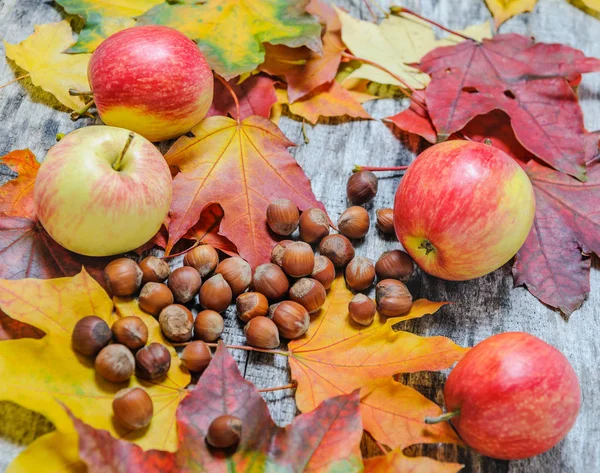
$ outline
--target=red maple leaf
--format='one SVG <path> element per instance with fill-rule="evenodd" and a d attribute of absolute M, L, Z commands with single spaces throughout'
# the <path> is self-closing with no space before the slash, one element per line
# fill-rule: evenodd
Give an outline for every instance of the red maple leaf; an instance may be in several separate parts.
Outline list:
<path fill-rule="evenodd" d="M 274 87 L 274 80 L 268 77 L 261 75 L 255 75 L 238 84 L 238 79 L 231 79 L 229 83 L 237 97 L 239 101 L 240 109 L 240 121 L 251 115 L 257 115 L 268 118 L 270 114 L 271 107 L 277 100 Z M 215 79 L 214 84 L 214 97 L 213 102 L 207 116 L 222 115 L 237 118 L 237 113 L 234 101 L 230 93 L 219 80 Z"/>
<path fill-rule="evenodd" d="M 285 428 L 276 426 L 269 414 L 268 407 L 255 387 L 241 376 L 234 360 L 221 342 L 214 358 L 194 389 L 180 404 L 177 411 L 177 423 L 180 446 L 176 453 L 156 450 L 144 451 L 135 444 L 113 438 L 107 431 L 95 429 L 72 416 L 79 435 L 79 452 L 90 473 L 121 473 L 125 464 L 128 473 L 176 473 L 203 471 L 214 473 L 236 471 L 281 471 L 318 473 L 331 471 L 330 467 L 337 464 L 343 472 L 356 473 L 363 471 L 359 445 L 362 434 L 358 392 L 329 399 L 312 412 L 298 416 Z M 233 453 L 210 449 L 205 440 L 209 425 L 217 417 L 226 414 L 236 416 L 242 421 L 241 439 L 237 450 Z"/>
<path fill-rule="evenodd" d="M 480 42 L 466 41 L 453 46 L 437 48 L 426 55 L 417 66 L 433 78 L 425 92 L 427 109 L 439 137 L 443 139 L 460 130 L 477 115 L 485 114 L 495 109 L 502 110 L 510 116 L 513 129 L 518 140 L 529 151 L 556 169 L 572 175 L 581 180 L 585 179 L 585 154 L 583 136 L 585 132 L 582 112 L 570 82 L 577 82 L 583 72 L 600 71 L 600 60 L 586 57 L 581 51 L 559 44 L 534 44 L 533 39 L 515 34 L 504 34 Z"/>
<path fill-rule="evenodd" d="M 525 243 L 517 254 L 513 270 L 513 276 L 517 285 L 525 284 L 530 292 L 546 304 L 557 307 L 566 314 L 570 314 L 581 305 L 590 289 L 589 277 L 590 267 L 589 252 L 600 254 L 600 215 L 598 208 L 600 193 L 600 162 L 587 165 L 588 181 L 582 183 L 565 174 L 542 165 L 533 160 L 526 165 L 525 169 L 533 184 L 536 198 L 536 213 L 532 229 Z"/>

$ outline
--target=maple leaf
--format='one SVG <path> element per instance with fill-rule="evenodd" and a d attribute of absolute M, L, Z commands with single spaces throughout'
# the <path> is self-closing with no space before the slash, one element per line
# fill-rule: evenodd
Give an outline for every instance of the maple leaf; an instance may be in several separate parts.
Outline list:
<path fill-rule="evenodd" d="M 276 426 L 269 414 L 268 407 L 254 386 L 242 377 L 235 362 L 221 342 L 215 356 L 195 387 L 180 404 L 177 413 L 177 421 L 180 444 L 176 453 L 157 450 L 143 451 L 140 447 L 114 438 L 105 430 L 96 430 L 72 415 L 73 420 L 80 437 L 79 444 L 80 455 L 87 465 L 89 472 L 122 472 L 125 464 L 129 473 L 136 473 L 160 471 L 165 473 L 186 472 L 243 472 L 284 471 L 319 473 L 336 471 L 352 473 L 363 471 L 359 445 L 362 433 L 357 392 L 327 400 L 311 413 L 298 416 L 285 428 Z M 228 455 L 207 446 L 205 438 L 210 423 L 217 417 L 226 414 L 236 416 L 242 421 L 241 440 L 235 452 Z"/>
<path fill-rule="evenodd" d="M 159 24 L 175 28 L 197 42 L 212 68 L 220 75 L 228 79 L 253 70 L 264 61 L 265 51 L 263 43 L 282 44 L 293 47 L 305 46 L 316 52 L 321 52 L 322 47 L 320 35 L 321 27 L 314 17 L 305 11 L 308 0 L 264 0 L 260 2 L 253 0 L 209 0 L 201 3 L 164 3 L 153 8 L 137 19 L 139 24 Z"/>
<path fill-rule="evenodd" d="M 394 448 L 398 446 L 404 447 L 417 443 L 446 442 L 460 442 L 452 429 L 447 425 L 440 424 L 429 426 L 424 423 L 424 416 L 441 414 L 440 408 L 413 389 L 394 381 L 394 374 L 430 370 L 439 370 L 447 368 L 460 359 L 467 350 L 458 346 L 445 337 L 424 338 L 405 331 L 394 330 L 393 326 L 399 322 L 417 318 L 436 311 L 445 304 L 419 300 L 415 301 L 410 312 L 402 318 L 378 319 L 369 327 L 360 327 L 349 320 L 347 305 L 354 295 L 345 285 L 344 279 L 341 275 L 334 282 L 321 311 L 312 319 L 309 330 L 303 338 L 291 341 L 288 346 L 290 352 L 289 361 L 293 379 L 297 380 L 296 402 L 300 411 L 305 412 L 315 408 L 323 400 L 361 388 L 361 411 L 364 427 L 376 440 Z"/>
<path fill-rule="evenodd" d="M 69 95 L 69 89 L 84 90 L 89 90 L 89 83 L 87 77 L 87 67 L 91 54 L 79 54 L 75 55 L 62 53 L 75 43 L 69 21 L 64 20 L 60 22 L 34 26 L 34 33 L 19 44 L 11 44 L 4 42 L 7 57 L 13 60 L 20 67 L 28 72 L 33 84 L 52 94 L 64 105 L 73 110 L 81 108 L 84 104 L 82 97 Z"/>
<path fill-rule="evenodd" d="M 512 17 L 527 12 L 532 12 L 538 0 L 484 0 L 494 19 L 496 29 L 503 23 Z"/>
<path fill-rule="evenodd" d="M 397 449 L 385 455 L 372 458 L 365 460 L 365 468 L 364 473 L 456 473 L 462 469 L 464 465 L 453 463 L 440 462 L 430 458 L 424 457 L 409 457 L 403 454 L 402 449 Z"/>
<path fill-rule="evenodd" d="M 516 285 L 526 285 L 529 291 L 546 304 L 558 308 L 566 314 L 570 314 L 581 305 L 590 289 L 589 277 L 590 267 L 589 252 L 600 254 L 600 215 L 597 210 L 600 192 L 600 163 L 597 162 L 588 166 L 588 181 L 583 183 L 532 160 L 527 165 L 525 169 L 533 185 L 536 198 L 536 213 L 532 229 L 526 241 L 517 254 L 513 269 L 513 274 Z"/>
<path fill-rule="evenodd" d="M 420 102 L 416 101 L 413 97 L 408 108 L 397 114 L 386 118 L 384 120 L 392 123 L 400 129 L 404 131 L 418 135 L 431 143 L 436 143 L 437 139 L 437 133 L 430 117 L 426 106 Z"/>
<path fill-rule="evenodd" d="M 239 119 L 242 120 L 252 115 L 256 115 L 268 118 L 270 114 L 271 107 L 277 100 L 274 87 L 274 80 L 263 75 L 255 75 L 250 77 L 238 84 L 236 79 L 228 81 L 238 99 L 240 108 L 240 115 Z M 230 93 L 219 80 L 214 79 L 214 97 L 213 102 L 207 116 L 222 115 L 237 118 L 237 112 L 234 101 Z"/>
<path fill-rule="evenodd" d="M 218 249 L 231 256 L 239 255 L 238 251 L 234 244 L 225 237 L 218 234 L 221 222 L 224 217 L 224 211 L 220 204 L 211 204 L 203 209 L 198 223 L 185 234 L 183 238 L 192 240 L 213 246 L 214 248 Z"/>
<path fill-rule="evenodd" d="M 278 98 L 278 102 L 282 104 L 287 104 L 291 113 L 304 118 L 311 123 L 316 124 L 320 117 L 328 117 L 347 116 L 353 118 L 371 119 L 372 118 L 364 109 L 359 101 L 350 92 L 346 90 L 336 81 L 332 81 L 331 83 L 320 86 L 315 89 L 309 94 L 301 98 L 290 104 L 288 100 L 287 91 L 284 89 L 276 89 L 276 93 Z"/>
<path fill-rule="evenodd" d="M 236 246 L 240 255 L 254 267 L 270 260 L 270 253 L 277 240 L 269 231 L 265 222 L 265 213 L 269 202 L 280 197 L 290 199 L 302 210 L 314 207 L 325 208 L 315 198 L 308 179 L 286 148 L 293 145 L 272 122 L 262 117 L 252 116 L 240 122 L 224 117 L 215 116 L 206 119 L 192 129 L 193 137 L 183 136 L 177 140 L 165 156 L 169 165 L 174 166 L 180 171 L 173 180 L 173 198 L 170 215 L 168 252 L 187 231 L 198 222 L 202 210 L 211 203 L 219 203 L 225 212 L 219 232 Z"/>
<path fill-rule="evenodd" d="M 582 111 L 568 80 L 576 81 L 583 72 L 600 71 L 600 59 L 586 58 L 581 51 L 559 44 L 534 44 L 532 39 L 514 34 L 506 34 L 481 42 L 467 41 L 454 46 L 439 48 L 427 54 L 419 64 L 419 69 L 431 75 L 432 80 L 425 92 L 428 111 L 440 140 L 460 130 L 473 118 L 496 109 L 502 110 L 510 116 L 512 127 L 519 142 L 528 150 L 554 168 L 572 175 L 581 180 L 585 178 L 584 126 Z"/>
<path fill-rule="evenodd" d="M 92 53 L 104 39 L 113 34 L 124 29 L 135 26 L 135 18 L 160 3 L 164 0 L 137 0 L 122 2 L 110 2 L 99 0 L 57 0 L 58 4 L 62 6 L 68 13 L 82 17 L 85 21 L 85 25 L 79 35 L 77 42 L 68 51 L 72 53 Z"/>
<path fill-rule="evenodd" d="M 341 10 L 337 9 L 342 26 L 342 41 L 355 56 L 372 61 L 383 66 L 400 77 L 410 86 L 415 89 L 420 89 L 425 87 L 429 81 L 429 77 L 408 64 L 418 62 L 426 53 L 439 46 L 458 44 L 462 39 L 454 36 L 437 40 L 432 27 L 428 23 L 407 14 L 392 15 L 385 19 L 379 24 L 356 19 Z M 382 84 L 389 84 L 403 87 L 404 85 L 382 70 L 368 64 L 364 64 L 349 75 L 345 80 L 365 79 Z M 462 33 L 476 39 L 482 39 L 491 35 L 489 23 L 485 23 L 467 28 Z"/>
<path fill-rule="evenodd" d="M 18 216 L 33 219 L 36 215 L 35 205 L 33 199 L 33 192 L 35 181 L 40 164 L 36 161 L 35 156 L 29 149 L 12 151 L 0 159 L 0 163 L 7 165 L 10 169 L 18 174 L 17 178 L 7 182 L 0 189 L 0 216 L 6 216 L 13 217 Z"/>
<path fill-rule="evenodd" d="M 288 86 L 287 90 L 289 99 L 292 103 L 322 85 L 333 81 L 336 76 L 342 57 L 342 52 L 346 49 L 341 39 L 341 24 L 333 7 L 319 0 L 312 0 L 307 7 L 307 11 L 324 19 L 326 26 L 325 32 L 322 37 L 323 45 L 322 55 L 306 47 L 292 48 L 286 46 L 265 44 L 266 51 L 265 62 L 260 65 L 260 69 L 272 75 L 285 77 Z"/>

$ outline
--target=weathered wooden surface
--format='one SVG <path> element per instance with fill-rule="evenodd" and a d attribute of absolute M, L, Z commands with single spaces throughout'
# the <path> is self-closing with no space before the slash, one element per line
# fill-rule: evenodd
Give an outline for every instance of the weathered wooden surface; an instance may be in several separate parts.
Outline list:
<path fill-rule="evenodd" d="M 464 472 L 559 473 L 600 472 L 600 430 L 597 423 L 600 415 L 600 376 L 596 362 L 600 355 L 600 274 L 596 263 L 592 273 L 592 292 L 582 308 L 573 314 L 568 321 L 540 303 L 523 288 L 514 289 L 509 265 L 477 281 L 462 283 L 448 283 L 420 274 L 413 286 L 416 296 L 456 302 L 436 316 L 408 322 L 405 328 L 421 335 L 444 335 L 467 347 L 493 334 L 506 331 L 527 331 L 557 347 L 569 358 L 580 378 L 583 391 L 583 405 L 577 423 L 566 439 L 549 452 L 533 459 L 515 462 L 495 461 L 452 446 L 426 447 L 424 453 L 442 459 L 460 461 L 466 465 Z M 324 203 L 334 220 L 346 206 L 345 184 L 353 164 L 389 165 L 410 163 L 420 145 L 419 141 L 395 134 L 380 121 L 324 121 L 306 131 L 311 143 L 304 144 L 300 123 L 284 117 L 280 125 L 287 136 L 298 145 L 292 152 L 312 180 L 315 193 Z M 26 79 L 0 90 L 0 156 L 11 150 L 29 147 L 41 160 L 59 132 L 67 133 L 92 121 L 73 122 L 54 98 L 35 87 Z M 600 57 L 600 22 L 578 10 L 564 0 L 540 0 L 533 13 L 519 16 L 503 26 L 500 32 L 518 32 L 546 42 L 560 42 L 582 49 L 587 55 Z M 56 5 L 42 0 L 0 0 L 0 38 L 11 43 L 18 43 L 32 33 L 33 25 L 60 20 L 63 16 Z M 450 27 L 458 29 L 490 18 L 482 0 L 408 0 L 404 5 Z M 289 376 L 286 358 L 236 352 L 236 357 L 245 376 L 260 388 L 288 384 Z M 34 416 L 25 416 L 20 431 L 9 435 L 0 428 L 0 468 L 2 472 L 21 449 L 14 441 L 26 443 L 32 439 L 31 432 L 44 430 L 44 423 Z M 600 129 L 600 74 L 585 76 L 579 90 L 587 129 Z M 446 374 L 420 373 L 404 377 L 405 381 L 438 403 L 444 403 L 441 391 Z M 275 420 L 280 424 L 287 424 L 296 413 L 292 390 L 264 394 Z M 357 247 L 358 254 L 375 259 L 385 250 L 397 247 L 397 241 L 383 238 L 374 227 L 365 241 Z M 375 208 L 390 207 L 400 176 L 391 173 L 380 180 L 380 191 L 374 203 L 367 207 L 373 219 Z M 366 105 L 367 110 L 376 118 L 392 115 L 407 105 L 397 100 L 383 100 Z M 4 47 L 0 46 L 0 85 L 7 82 L 24 72 L 4 60 Z M 224 340 L 230 343 L 244 343 L 241 327 L 230 311 Z M 366 19 L 371 17 L 362 0 L 336 0 L 335 3 L 346 8 L 355 16 Z M 12 409 L 0 404 L 0 425 L 5 423 L 8 415 L 16 415 Z M 13 175 L 4 167 L 0 172 L 1 183 Z"/>

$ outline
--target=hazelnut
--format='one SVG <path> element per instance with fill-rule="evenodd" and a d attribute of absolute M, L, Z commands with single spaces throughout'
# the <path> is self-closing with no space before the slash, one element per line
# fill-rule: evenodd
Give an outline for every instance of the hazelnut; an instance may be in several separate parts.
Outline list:
<path fill-rule="evenodd" d="M 336 274 L 335 268 L 332 262 L 327 257 L 320 255 L 315 255 L 315 262 L 313 270 L 310 276 L 311 278 L 319 281 L 323 286 L 326 290 L 329 290 L 335 278 Z"/>
<path fill-rule="evenodd" d="M 326 213 L 322 210 L 318 208 L 313 208 L 305 211 L 300 215 L 299 226 L 300 238 L 305 242 L 311 244 L 319 241 L 329 234 L 329 221 Z"/>
<path fill-rule="evenodd" d="M 143 274 L 142 280 L 142 284 L 145 284 L 149 282 L 160 283 L 165 281 L 168 277 L 170 273 L 170 268 L 167 262 L 155 256 L 148 256 L 142 260 L 139 264 Z"/>
<path fill-rule="evenodd" d="M 405 282 L 409 280 L 414 271 L 414 264 L 412 259 L 406 252 L 399 250 L 392 250 L 382 254 L 376 263 L 375 268 L 376 273 L 379 280 L 388 279 L 397 279 Z"/>
<path fill-rule="evenodd" d="M 242 421 L 237 417 L 229 415 L 221 415 L 212 421 L 207 432 L 206 441 L 211 447 L 222 449 L 228 449 L 237 446 L 241 438 L 242 426 Z"/>
<path fill-rule="evenodd" d="M 141 285 L 143 275 L 142 271 L 136 262 L 128 258 L 119 258 L 109 263 L 105 268 L 104 273 L 105 280 L 108 287 L 113 296 L 130 296 L 136 293 L 139 289 Z"/>
<path fill-rule="evenodd" d="M 310 317 L 306 309 L 298 303 L 291 301 L 284 301 L 276 305 L 272 319 L 278 329 L 281 336 L 288 339 L 293 339 L 298 338 L 305 334 L 309 327 L 310 323 Z"/>
<path fill-rule="evenodd" d="M 267 314 L 269 305 L 266 297 L 262 294 L 258 292 L 249 292 L 238 295 L 236 302 L 236 305 L 238 316 L 243 322 L 247 322 L 251 319 L 258 316 L 264 316 Z"/>
<path fill-rule="evenodd" d="M 294 243 L 292 240 L 282 240 L 275 245 L 272 250 L 271 257 L 271 262 L 278 265 L 278 266 L 282 266 L 283 255 L 285 250 L 289 244 Z"/>
<path fill-rule="evenodd" d="M 213 342 L 220 337 L 224 329 L 224 321 L 222 316 L 217 312 L 213 310 L 205 310 L 198 313 L 194 322 L 194 337 L 205 342 Z"/>
<path fill-rule="evenodd" d="M 378 187 L 378 179 L 371 171 L 358 171 L 350 177 L 347 183 L 347 195 L 350 202 L 356 205 L 361 205 L 373 199 L 377 193 Z"/>
<path fill-rule="evenodd" d="M 324 256 L 330 259 L 336 268 L 343 268 L 354 258 L 355 252 L 351 243 L 345 236 L 337 234 L 326 236 L 319 245 L 319 252 Z"/>
<path fill-rule="evenodd" d="M 173 304 L 174 300 L 173 294 L 169 288 L 164 283 L 148 282 L 143 286 L 139 296 L 138 301 L 140 308 L 146 312 L 154 316 L 158 316 L 161 310 L 167 306 Z"/>
<path fill-rule="evenodd" d="M 338 226 L 340 233 L 349 238 L 356 239 L 363 238 L 368 232 L 370 224 L 370 218 L 368 212 L 362 207 L 356 205 L 345 210 L 341 215 L 338 221 Z"/>
<path fill-rule="evenodd" d="M 181 354 L 181 360 L 183 365 L 191 372 L 202 374 L 208 366 L 212 358 L 212 354 L 209 348 L 204 341 L 193 341 L 186 345 Z"/>
<path fill-rule="evenodd" d="M 275 310 L 279 305 L 282 302 L 278 302 L 269 306 L 267 317 L 271 319 L 273 318 L 273 315 Z"/>
<path fill-rule="evenodd" d="M 184 266 L 189 266 L 197 270 L 201 277 L 204 278 L 213 271 L 214 271 L 219 262 L 218 252 L 210 245 L 201 245 L 194 248 L 187 252 L 184 257 L 183 262 Z"/>
<path fill-rule="evenodd" d="M 355 295 L 348 305 L 349 315 L 353 321 L 360 325 L 367 326 L 371 325 L 374 319 L 376 311 L 376 304 L 372 299 L 361 293 Z"/>
<path fill-rule="evenodd" d="M 318 281 L 310 278 L 302 278 L 295 283 L 290 289 L 289 296 L 291 300 L 300 304 L 311 314 L 316 312 L 324 305 L 326 298 L 326 291 L 322 284 Z"/>
<path fill-rule="evenodd" d="M 102 349 L 109 344 L 112 339 L 113 334 L 106 322 L 99 317 L 93 315 L 84 317 L 75 324 L 72 334 L 72 348 L 77 352 L 86 356 L 94 356 Z"/>
<path fill-rule="evenodd" d="M 121 389 L 117 392 L 112 403 L 113 413 L 116 420 L 121 426 L 129 430 L 139 430 L 149 425 L 153 415 L 153 404 L 152 400 L 145 390 L 139 387 Z"/>
<path fill-rule="evenodd" d="M 232 300 L 232 290 L 221 274 L 216 274 L 205 281 L 200 290 L 199 297 L 199 301 L 203 308 L 221 312 L 227 309 Z"/>
<path fill-rule="evenodd" d="M 377 220 L 377 225 L 380 231 L 385 234 L 394 234 L 395 232 L 393 220 L 393 209 L 389 208 L 382 209 L 378 209 L 376 212 Z"/>
<path fill-rule="evenodd" d="M 135 361 L 131 352 L 126 346 L 119 344 L 112 344 L 103 348 L 98 354 L 95 361 L 95 369 L 98 375 L 113 383 L 118 383 L 126 381 L 133 375 L 135 367 Z"/>
<path fill-rule="evenodd" d="M 169 371 L 171 363 L 171 355 L 165 346 L 157 342 L 153 342 L 139 350 L 135 355 L 136 367 L 136 373 L 138 377 L 147 380 L 154 380 L 163 376 Z"/>
<path fill-rule="evenodd" d="M 168 288 L 172 291 L 175 301 L 182 304 L 186 303 L 193 299 L 199 291 L 202 283 L 200 275 L 194 268 L 188 266 L 184 266 L 176 269 L 172 272 L 168 280 Z"/>
<path fill-rule="evenodd" d="M 185 342 L 190 340 L 192 336 L 192 332 L 194 321 L 192 313 L 183 305 L 175 304 L 168 306 L 161 311 L 158 320 L 163 334 L 170 340 L 174 342 Z"/>
<path fill-rule="evenodd" d="M 271 230 L 277 234 L 286 236 L 292 234 L 298 226 L 299 222 L 299 211 L 296 205 L 292 201 L 285 199 L 279 199 L 271 202 L 268 206 L 266 212 L 266 220 Z"/>
<path fill-rule="evenodd" d="M 310 245 L 304 242 L 293 242 L 286 247 L 283 253 L 282 262 L 281 266 L 287 275 L 297 278 L 309 275 L 313 271 L 315 257 L 314 253 Z"/>
<path fill-rule="evenodd" d="M 215 273 L 222 275 L 231 288 L 234 297 L 246 291 L 252 280 L 252 270 L 250 265 L 243 259 L 239 257 L 232 257 L 224 260 L 217 266 Z"/>
<path fill-rule="evenodd" d="M 375 278 L 375 268 L 372 262 L 367 258 L 361 256 L 357 256 L 350 261 L 345 270 L 346 283 L 351 290 L 358 291 L 364 290 L 371 286 Z"/>
<path fill-rule="evenodd" d="M 137 350 L 145 345 L 148 339 L 148 330 L 146 324 L 138 316 L 128 316 L 118 320 L 112 325 L 112 329 L 116 341 L 133 351 Z"/>
<path fill-rule="evenodd" d="M 289 283 L 285 274 L 279 266 L 271 263 L 267 263 L 259 266 L 256 268 L 255 273 L 252 279 L 252 283 L 254 290 L 263 294 L 269 299 L 274 300 L 282 298 L 287 292 L 289 288 Z"/>
<path fill-rule="evenodd" d="M 379 282 L 376 287 L 376 299 L 378 311 L 383 315 L 387 317 L 396 317 L 404 315 L 408 313 L 412 306 L 412 296 L 406 286 L 401 282 L 394 279 L 386 279 Z"/>
<path fill-rule="evenodd" d="M 264 349 L 273 349 L 279 346 L 280 342 L 278 328 L 272 320 L 266 317 L 258 316 L 249 321 L 244 328 L 244 332 L 246 336 L 247 342 L 251 346 Z"/>

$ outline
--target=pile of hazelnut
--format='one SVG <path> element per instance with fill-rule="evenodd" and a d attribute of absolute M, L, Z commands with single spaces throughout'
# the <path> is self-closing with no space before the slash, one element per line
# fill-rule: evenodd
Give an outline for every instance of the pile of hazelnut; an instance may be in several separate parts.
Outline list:
<path fill-rule="evenodd" d="M 105 279 L 112 296 L 127 297 L 138 296 L 139 308 L 157 318 L 164 336 L 173 343 L 187 343 L 181 354 L 181 361 L 190 372 L 200 374 L 207 368 L 212 356 L 208 343 L 218 340 L 224 329 L 223 313 L 235 298 L 238 317 L 245 325 L 244 330 L 248 344 L 261 349 L 272 349 L 280 346 L 280 338 L 295 339 L 305 334 L 309 327 L 310 317 L 322 307 L 338 270 L 344 271 L 347 285 L 356 294 L 348 305 L 349 316 L 357 323 L 364 326 L 371 324 L 377 311 L 385 317 L 406 315 L 412 305 L 412 296 L 404 284 L 414 272 L 413 260 L 403 251 L 395 250 L 384 253 L 375 264 L 365 257 L 357 256 L 350 240 L 363 238 L 368 232 L 370 221 L 368 212 L 360 206 L 373 198 L 377 191 L 377 178 L 367 170 L 352 174 L 347 187 L 349 200 L 354 204 L 343 212 L 338 221 L 339 234 L 330 234 L 330 222 L 324 210 L 312 208 L 300 213 L 294 203 L 284 199 L 275 200 L 267 207 L 266 220 L 272 232 L 287 237 L 299 229 L 300 241 L 282 240 L 273 248 L 271 262 L 258 266 L 254 272 L 249 264 L 240 257 L 221 258 L 211 245 L 201 245 L 188 250 L 183 259 L 183 266 L 173 270 L 165 260 L 154 256 L 145 257 L 139 264 L 128 258 L 118 258 L 105 267 Z M 88 316 L 77 322 L 72 337 L 73 349 L 83 356 L 95 357 L 95 369 L 99 376 L 112 383 L 124 382 L 134 375 L 146 380 L 156 380 L 166 375 L 171 365 L 170 351 L 160 343 L 148 343 L 148 328 L 138 316 L 120 318 L 110 328 L 100 317 Z M 132 430 L 147 427 L 153 415 L 152 399 L 141 387 L 120 390 L 113 401 L 114 418 L 124 427 Z M 223 416 L 217 419 L 207 441 L 215 448 L 229 448 L 239 441 L 240 419 Z M 376 222 L 382 233 L 394 233 L 391 209 L 379 209 Z M 376 287 L 376 302 L 360 292 L 370 288 L 377 276 L 379 281 Z M 195 318 L 187 305 L 197 297 L 202 309 Z M 317 255 L 311 245 L 319 248 Z"/>

